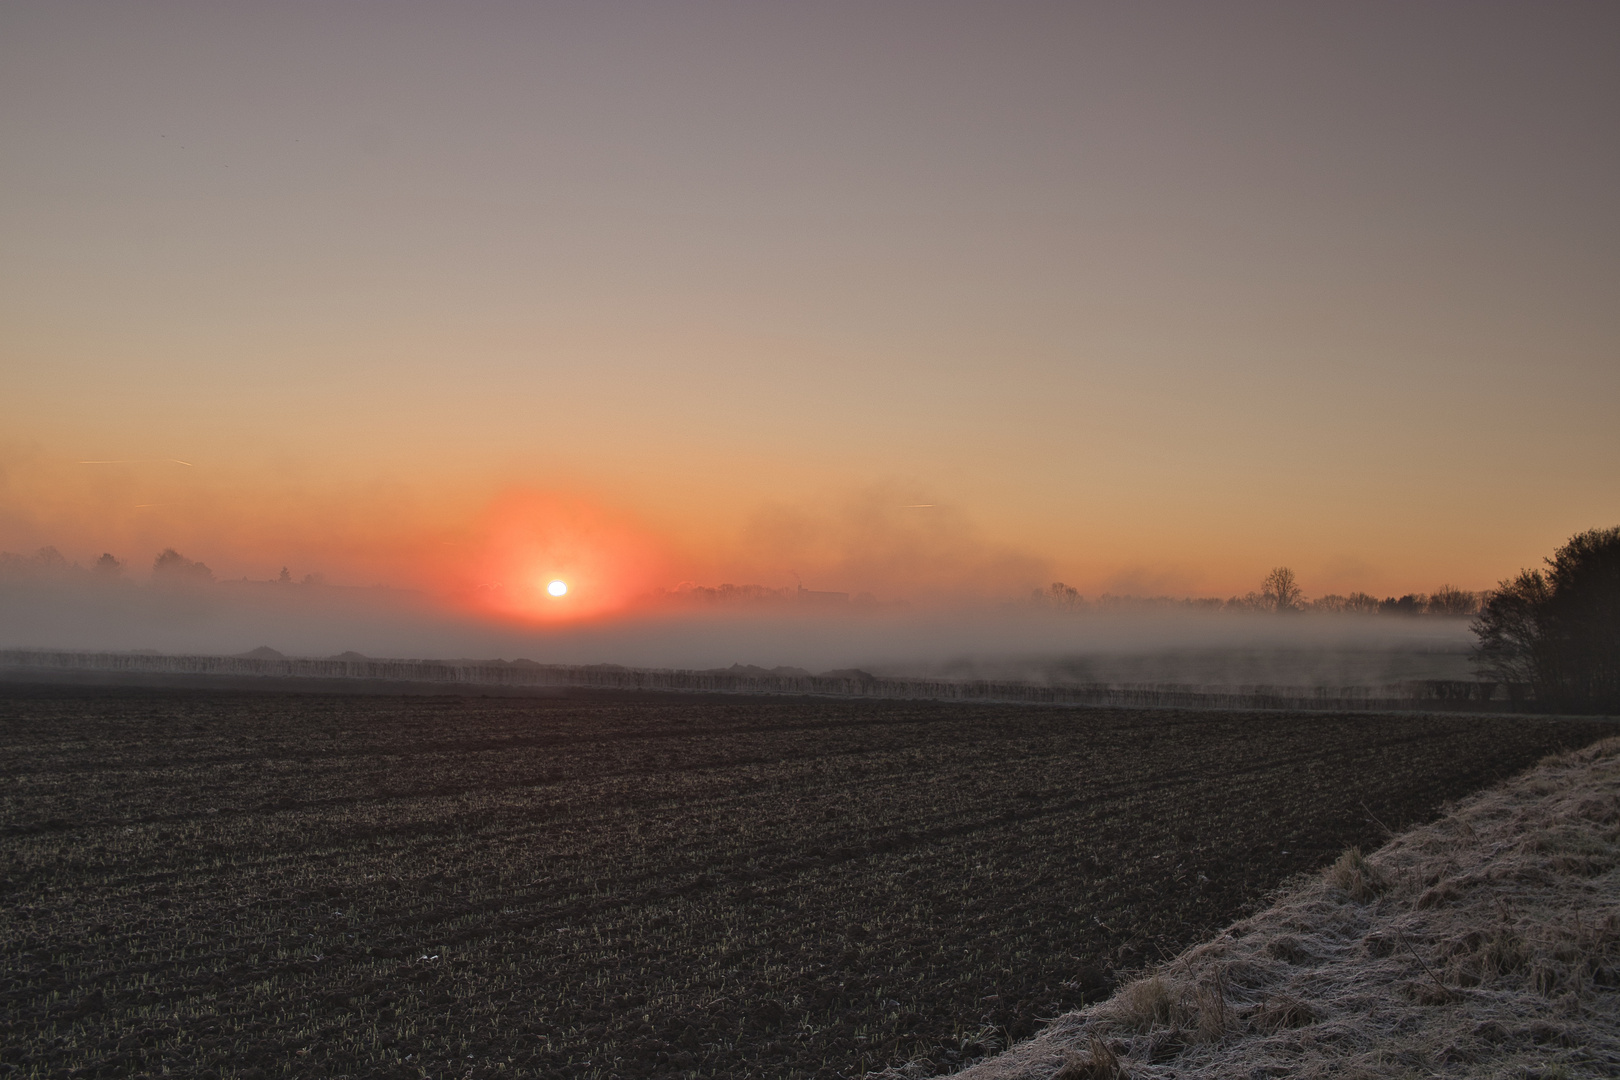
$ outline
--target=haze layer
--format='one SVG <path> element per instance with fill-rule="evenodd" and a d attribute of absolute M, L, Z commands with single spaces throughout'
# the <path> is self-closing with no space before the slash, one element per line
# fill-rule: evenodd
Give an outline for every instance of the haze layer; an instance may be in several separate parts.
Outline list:
<path fill-rule="evenodd" d="M 1271 565 L 1293 565 L 1310 592 L 1486 587 L 1579 530 L 1617 518 L 1620 238 L 1619 9 L 1609 4 L 1077 5 L 361 4 L 7 4 L 0 21 L 0 548 L 27 553 L 49 543 L 83 564 L 108 551 L 142 572 L 169 546 L 227 578 L 324 573 L 331 581 L 501 596 L 543 585 L 568 559 L 580 612 L 616 610 L 648 590 L 727 582 L 871 593 L 881 602 L 937 596 L 1006 597 L 1056 579 L 1095 591 L 1241 594 Z"/>

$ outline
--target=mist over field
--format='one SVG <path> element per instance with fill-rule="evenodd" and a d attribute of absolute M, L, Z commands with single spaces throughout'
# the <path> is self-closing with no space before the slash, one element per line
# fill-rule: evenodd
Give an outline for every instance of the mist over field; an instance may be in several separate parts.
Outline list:
<path fill-rule="evenodd" d="M 1468 678 L 1470 637 L 1465 618 L 1305 613 L 1283 614 L 1201 610 L 1141 603 L 1100 610 L 1054 610 L 1019 600 L 910 606 L 851 602 L 838 594 L 790 593 L 773 603 L 704 605 L 675 596 L 614 619 L 548 626 L 523 625 L 449 611 L 429 593 L 290 582 L 134 581 L 83 573 L 0 581 L 0 647 L 230 656 L 265 646 L 287 655 L 317 657 L 353 652 L 370 657 L 437 659 L 525 659 L 543 663 L 707 669 L 736 664 L 821 671 L 856 668 L 883 675 L 1063 683 L 1136 683 L 1381 685 L 1409 678 Z"/>
<path fill-rule="evenodd" d="M 1620 712 L 1620 113 L 1620 2 L 845 2 L 237 3 L 0 2 L 0 946 L 0 1076 L 533 1080 L 885 1080 L 1419 1073 L 1447 1077 L 1620 1075 L 1620 757 L 1551 757 L 1611 735 Z M 1541 761 L 1508 800 L 1460 801 Z"/>

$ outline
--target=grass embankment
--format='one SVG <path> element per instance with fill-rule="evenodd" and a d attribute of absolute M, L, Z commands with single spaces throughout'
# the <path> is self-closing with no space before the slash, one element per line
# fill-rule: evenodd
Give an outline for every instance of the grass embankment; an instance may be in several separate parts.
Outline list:
<path fill-rule="evenodd" d="M 1453 1076 L 1534 1078 L 1620 1075 L 1620 740 L 1612 738 L 1548 760 L 1514 779 L 1464 801 L 1436 822 L 1396 837 L 1368 858 L 1350 850 L 1332 866 L 1282 895 L 1276 904 L 1124 987 L 1109 1000 L 1059 1018 L 1042 1035 L 958 1075 L 973 1080 L 1136 1078 Z"/>

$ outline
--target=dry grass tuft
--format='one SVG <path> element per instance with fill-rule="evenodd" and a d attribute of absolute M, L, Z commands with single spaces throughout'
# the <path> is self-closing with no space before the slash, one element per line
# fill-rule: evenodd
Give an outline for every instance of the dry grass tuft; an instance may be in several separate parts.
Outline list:
<path fill-rule="evenodd" d="M 1318 1020 L 1318 1015 L 1307 1002 L 1288 994 L 1278 994 L 1266 1000 L 1253 1014 L 1252 1023 L 1257 1030 L 1269 1033 L 1304 1027 Z"/>
<path fill-rule="evenodd" d="M 1420 910 L 1444 905 L 1461 897 L 1462 892 L 1454 881 L 1444 880 L 1429 888 L 1419 896 L 1415 906 Z"/>
<path fill-rule="evenodd" d="M 1563 1077 L 1620 1075 L 1620 737 L 1549 759 L 1524 775 L 1465 801 L 1432 825 L 1404 834 L 1369 856 L 1351 848 L 1319 876 L 1213 941 L 1198 946 L 1123 988 L 1110 1000 L 1060 1018 L 1042 1035 L 962 1073 L 966 1080 L 1088 1080 L 1092 1077 L 1201 1080 L 1238 1076 L 1360 1077 Z"/>
<path fill-rule="evenodd" d="M 1219 1042 L 1232 1026 L 1233 1018 L 1227 1003 L 1227 990 L 1224 970 L 1216 969 L 1213 979 L 1208 983 L 1199 986 L 1196 992 L 1197 1034 L 1200 1040 L 1206 1042 Z"/>
<path fill-rule="evenodd" d="M 1347 894 L 1354 900 L 1364 903 L 1375 899 L 1388 888 L 1389 883 L 1385 876 L 1365 858 L 1359 848 L 1353 847 L 1346 850 L 1326 872 L 1326 878 L 1329 885 Z"/>
<path fill-rule="evenodd" d="M 1118 993 L 1111 1003 L 1116 1006 L 1111 1017 L 1120 1025 L 1133 1030 L 1146 1031 L 1158 1026 L 1174 1026 L 1183 1019 L 1184 1012 L 1177 993 L 1163 977 L 1155 975 L 1129 984 Z"/>
<path fill-rule="evenodd" d="M 1052 1076 L 1052 1080 L 1128 1080 L 1128 1075 L 1115 1052 L 1101 1039 L 1092 1034 L 1089 1039 L 1088 1053 L 1084 1056 L 1074 1051 L 1069 1051 L 1061 1068 Z"/>

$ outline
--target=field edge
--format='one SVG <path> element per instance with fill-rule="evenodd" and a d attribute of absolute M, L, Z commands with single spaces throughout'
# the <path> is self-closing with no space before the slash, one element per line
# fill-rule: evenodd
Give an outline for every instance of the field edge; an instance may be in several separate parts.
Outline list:
<path fill-rule="evenodd" d="M 1126 985 L 1104 1002 L 1060 1016 L 1036 1037 L 951 1075 L 967 1080 L 1083 1080 L 1124 1077 L 1201 1079 L 1239 1075 L 1370 1077 L 1400 1075 L 1563 1077 L 1620 1074 L 1620 737 L 1609 737 L 1578 750 L 1550 757 L 1520 775 L 1461 801 L 1436 821 L 1394 837 L 1370 856 L 1349 849 L 1337 862 L 1284 892 L 1269 906 Z M 929 1074 L 921 1067 L 888 1069 L 890 1080 Z"/>

